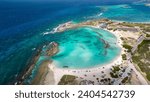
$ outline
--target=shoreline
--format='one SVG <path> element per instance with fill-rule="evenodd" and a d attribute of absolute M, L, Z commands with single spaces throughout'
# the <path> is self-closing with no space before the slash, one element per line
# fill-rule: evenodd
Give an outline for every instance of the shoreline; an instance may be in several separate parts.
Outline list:
<path fill-rule="evenodd" d="M 69 70 L 76 70 L 89 69 L 95 68 L 107 65 L 112 63 L 117 59 L 120 57 L 122 57 L 120 56 L 126 52 L 122 51 L 125 49 L 120 45 L 122 45 L 122 41 L 119 36 L 112 31 L 104 29 L 101 29 L 107 31 L 115 36 L 117 40 L 116 42 L 119 47 L 120 51 L 118 54 L 112 61 L 108 62 L 105 63 L 100 65 L 96 65 L 93 67 L 81 68 L 83 67 L 77 68 L 73 68 L 73 67 Z M 99 29 L 99 28 L 92 26 L 89 27 L 94 28 Z M 63 69 L 68 70 L 68 68 L 60 68 L 58 69 Z M 53 64 L 55 63 L 53 62 L 52 62 Z"/>
<path fill-rule="evenodd" d="M 104 69 L 107 70 L 111 70 L 112 66 L 120 65 L 122 62 L 122 56 L 120 55 L 124 54 L 124 51 L 121 45 L 122 43 L 122 41 L 118 35 L 114 32 L 109 30 L 103 29 L 104 30 L 109 32 L 115 36 L 117 40 L 116 43 L 117 41 L 118 46 L 119 46 L 121 51 L 120 52 L 112 61 L 102 65 L 93 66 L 93 67 L 77 69 L 73 68 L 69 69 L 65 68 L 60 68 L 56 67 L 56 64 L 55 66 L 53 61 L 52 64 L 50 64 L 48 65 L 50 69 L 53 68 L 55 81 L 55 85 L 57 85 L 62 77 L 65 75 L 74 75 L 80 77 L 84 75 L 82 74 L 88 74 L 86 73 L 91 74 L 97 74 L 95 73 L 100 72 L 104 70 Z M 96 27 L 92 26 L 95 28 L 99 28 L 95 26 Z M 91 73 L 88 73 L 89 72 Z"/>
<path fill-rule="evenodd" d="M 65 68 L 60 68 L 56 66 L 54 62 L 53 62 L 50 64 L 48 64 L 48 68 L 54 73 L 54 78 L 55 82 L 54 85 L 57 85 L 61 79 L 64 75 L 72 75 L 76 76 L 79 81 L 84 81 L 80 79 L 94 81 L 95 85 L 99 84 L 96 79 L 95 77 L 102 79 L 103 79 L 103 75 L 105 75 L 105 78 L 109 78 L 113 81 L 115 81 L 112 85 L 126 84 L 122 82 L 124 78 L 128 77 L 129 79 L 132 78 L 132 80 L 131 85 L 137 83 L 135 84 L 140 84 L 144 85 L 148 83 L 146 81 L 145 79 L 141 79 L 143 78 L 140 73 L 134 67 L 131 61 L 130 61 L 127 50 L 123 45 L 124 44 L 127 42 L 129 42 L 126 44 L 131 44 L 131 46 L 135 44 L 134 43 L 138 38 L 141 34 L 141 29 L 137 27 L 132 30 L 130 26 L 129 27 L 120 22 L 115 22 L 111 20 L 106 19 L 103 19 L 99 20 L 94 20 L 90 21 L 82 22 L 78 24 L 73 24 L 69 22 L 69 26 L 66 22 L 64 25 L 64 26 L 60 26 L 60 28 L 58 27 L 57 31 L 54 33 L 58 32 L 62 32 L 69 29 L 73 29 L 79 27 L 92 27 L 97 29 L 101 29 L 109 32 L 115 36 L 117 41 L 116 40 L 116 44 L 120 47 L 120 53 L 113 60 L 105 64 L 101 65 L 97 65 L 92 67 L 80 69 L 72 68 L 71 69 Z M 125 70 L 125 72 L 123 72 L 123 77 L 118 77 L 117 79 L 113 78 L 110 74 L 112 71 L 113 66 L 119 66 L 121 67 L 120 70 Z M 100 24 L 106 23 L 110 26 L 103 28 L 102 24 L 100 27 Z M 45 79 L 47 82 L 50 81 L 50 75 L 47 75 Z M 122 57 L 123 54 L 127 56 L 127 58 L 125 61 Z M 129 76 L 128 73 L 133 74 Z M 122 28 L 126 27 L 126 29 L 125 30 Z M 139 76 L 137 77 L 131 77 L 133 76 Z M 128 22 L 124 22 L 126 23 L 128 24 Z M 129 23 L 129 24 L 133 24 L 133 23 Z M 135 23 L 136 24 L 138 24 L 139 23 Z M 127 83 L 128 84 L 130 84 L 130 83 Z M 65 26 L 66 24 L 67 26 Z M 117 28 L 119 29 L 116 29 Z"/>

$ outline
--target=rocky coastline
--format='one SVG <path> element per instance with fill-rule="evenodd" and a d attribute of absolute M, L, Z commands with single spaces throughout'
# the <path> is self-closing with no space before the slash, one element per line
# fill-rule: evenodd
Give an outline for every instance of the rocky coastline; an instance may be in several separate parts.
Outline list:
<path fill-rule="evenodd" d="M 30 75 L 34 67 L 40 56 L 41 50 L 42 52 L 42 47 L 38 48 L 35 52 L 35 53 L 32 58 L 32 59 L 25 69 L 17 78 L 17 81 L 13 84 L 17 85 L 21 85 L 24 84 L 24 80 Z"/>
<path fill-rule="evenodd" d="M 36 52 L 35 53 L 35 54 L 32 58 L 32 59 L 25 69 L 17 78 L 17 81 L 13 84 L 17 85 L 21 85 L 25 84 L 24 82 L 26 79 L 27 78 L 30 76 L 33 70 L 35 65 L 36 65 L 36 63 L 39 59 L 42 52 L 42 47 L 41 47 L 39 48 L 38 48 Z M 49 70 L 49 69 L 48 65 L 52 63 L 52 60 L 46 60 L 44 61 L 40 64 L 38 72 L 35 76 L 31 83 L 32 84 L 38 85 L 40 84 L 44 84 L 44 80 Z M 45 46 L 47 46 L 46 55 L 47 56 L 51 57 L 52 56 L 56 54 L 57 54 L 58 50 L 59 52 L 58 44 L 56 42 L 52 42 L 49 44 Z"/>

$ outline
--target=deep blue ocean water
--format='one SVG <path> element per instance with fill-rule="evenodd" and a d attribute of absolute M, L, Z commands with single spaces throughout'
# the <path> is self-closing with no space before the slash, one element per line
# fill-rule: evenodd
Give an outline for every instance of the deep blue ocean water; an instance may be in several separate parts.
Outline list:
<path fill-rule="evenodd" d="M 58 26 L 58 24 L 63 23 L 68 21 L 72 21 L 79 22 L 90 19 L 104 18 L 108 18 L 114 20 L 126 21 L 133 22 L 150 22 L 150 7 L 147 7 L 142 4 L 134 4 L 129 0 L 130 2 L 122 0 L 118 0 L 115 2 L 110 1 L 112 0 L 101 1 L 97 1 L 91 2 L 90 0 L 81 2 L 82 1 L 76 0 L 78 1 L 68 2 L 59 1 L 55 2 L 1 2 L 0 0 L 0 84 L 11 84 L 16 81 L 16 77 L 22 72 L 31 59 L 33 54 L 35 53 L 35 49 L 36 49 L 40 46 L 42 46 L 52 41 L 56 41 L 59 40 L 59 36 L 50 34 L 46 35 L 42 35 L 46 32 L 50 32 L 54 27 Z"/>

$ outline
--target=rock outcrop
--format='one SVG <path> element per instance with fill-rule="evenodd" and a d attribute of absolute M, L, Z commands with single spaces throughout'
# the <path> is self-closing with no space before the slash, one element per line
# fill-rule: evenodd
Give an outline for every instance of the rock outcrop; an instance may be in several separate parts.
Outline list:
<path fill-rule="evenodd" d="M 59 52 L 58 44 L 55 42 L 51 42 L 48 46 L 47 50 L 46 51 L 46 56 L 52 56 L 56 54 L 57 54 L 58 50 Z"/>

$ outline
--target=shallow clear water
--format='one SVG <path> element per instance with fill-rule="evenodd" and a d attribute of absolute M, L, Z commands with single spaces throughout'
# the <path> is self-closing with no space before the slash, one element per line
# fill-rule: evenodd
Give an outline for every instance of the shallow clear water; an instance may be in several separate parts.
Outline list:
<path fill-rule="evenodd" d="M 60 66 L 69 65 L 74 62 L 78 62 L 72 66 L 79 67 L 89 67 L 93 65 L 104 64 L 104 60 L 105 61 L 109 62 L 118 54 L 117 51 L 111 52 L 112 53 L 117 54 L 113 56 L 107 55 L 111 57 L 106 59 L 101 59 L 103 62 L 99 62 L 100 57 L 99 57 L 97 49 L 103 47 L 103 44 L 96 39 L 97 34 L 92 31 L 80 29 L 74 31 L 68 31 L 63 33 L 57 34 L 51 35 L 53 34 L 44 35 L 45 32 L 50 32 L 52 29 L 60 24 L 71 20 L 77 22 L 85 21 L 90 19 L 107 18 L 114 20 L 118 20 L 132 22 L 150 22 L 150 7 L 147 7 L 142 4 L 132 4 L 132 2 L 124 2 L 127 0 L 118 0 L 115 2 L 111 0 L 104 1 L 90 2 L 88 2 L 79 2 L 77 1 L 68 3 L 66 2 L 52 2 L 46 3 L 42 2 L 0 2 L 0 84 L 9 84 L 16 81 L 17 76 L 23 71 L 24 71 L 26 67 L 32 58 L 32 57 L 35 52 L 35 50 L 44 45 L 53 41 L 59 42 L 61 51 L 57 56 L 53 57 L 56 63 Z M 70 64 L 65 61 L 64 60 L 64 64 L 58 62 L 58 60 L 63 61 L 62 57 L 59 55 L 69 56 L 64 58 L 67 60 L 71 57 L 71 52 L 75 50 L 74 54 L 84 53 L 85 49 L 87 53 L 80 56 L 74 57 Z M 100 43 L 95 46 L 91 43 L 87 44 L 86 40 L 89 40 L 89 38 L 79 33 L 79 30 L 85 34 L 90 32 L 89 36 L 93 37 L 91 42 L 95 42 Z M 90 57 L 89 62 L 92 62 L 87 64 L 88 61 L 83 60 L 86 56 Z M 84 63 L 80 65 L 77 59 L 81 58 Z M 73 38 L 77 40 L 78 44 L 73 41 Z M 71 45 L 71 47 L 64 48 L 64 45 L 67 46 Z M 107 49 L 108 54 L 112 49 Z M 76 35 L 72 34 L 76 31 L 77 35 Z M 105 52 L 101 48 L 100 51 Z M 102 33 L 104 31 L 99 31 Z M 115 40 L 116 42 L 115 38 L 111 37 Z M 70 37 L 71 41 L 68 39 Z M 78 35 L 80 34 L 81 38 Z M 114 40 L 109 40 L 112 41 Z"/>
<path fill-rule="evenodd" d="M 99 8 L 104 9 L 104 11 L 102 17 L 104 17 L 114 20 L 124 21 L 131 22 L 150 22 L 150 7 L 148 7 L 142 4 L 131 4 L 129 5 L 127 4 L 123 4 L 121 5 L 107 6 L 103 6 Z"/>
<path fill-rule="evenodd" d="M 59 43 L 59 50 L 60 50 L 58 54 L 52 57 L 53 60 L 57 67 L 62 68 L 67 66 L 69 68 L 88 68 L 99 65 L 105 64 L 110 62 L 117 57 L 120 53 L 120 49 L 118 45 L 116 45 L 117 41 L 116 37 L 112 34 L 106 31 L 98 29 L 85 27 L 86 28 L 80 28 L 72 30 L 69 30 L 59 34 L 59 36 L 63 36 L 63 40 L 62 38 L 58 43 Z"/>

